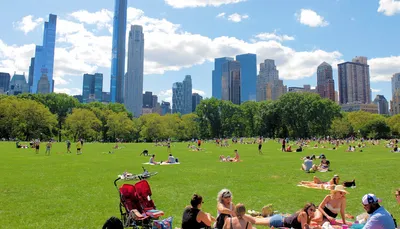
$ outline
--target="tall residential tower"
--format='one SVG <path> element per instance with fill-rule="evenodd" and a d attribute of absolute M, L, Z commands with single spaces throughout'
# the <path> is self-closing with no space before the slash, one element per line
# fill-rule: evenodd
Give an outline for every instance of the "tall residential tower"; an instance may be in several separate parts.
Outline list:
<path fill-rule="evenodd" d="M 127 13 L 127 0 L 115 0 L 115 7 L 113 21 L 113 35 L 112 42 L 111 77 L 110 88 L 111 102 L 123 103 L 124 89 L 125 61 L 126 49 L 125 50 L 126 35 Z"/>
<path fill-rule="evenodd" d="M 128 111 L 132 112 L 135 117 L 139 117 L 142 113 L 143 101 L 143 85 L 144 63 L 144 40 L 143 27 L 138 25 L 132 25 L 129 34 L 128 59 L 128 69 L 125 78 L 125 99 L 124 103 Z"/>
<path fill-rule="evenodd" d="M 317 71 L 317 90 L 319 95 L 323 98 L 327 98 L 333 101 L 335 101 L 335 90 L 333 77 L 333 73 L 332 66 L 325 62 L 322 63 L 322 64 L 318 66 Z"/>
<path fill-rule="evenodd" d="M 256 93 L 257 71 L 257 59 L 256 54 L 252 54 L 248 53 L 250 54 L 246 54 L 238 55 L 236 57 L 236 61 L 239 61 L 241 69 L 240 73 L 241 83 L 240 82 L 241 90 L 241 103 L 245 102 L 246 101 L 255 101 L 256 99 Z"/>

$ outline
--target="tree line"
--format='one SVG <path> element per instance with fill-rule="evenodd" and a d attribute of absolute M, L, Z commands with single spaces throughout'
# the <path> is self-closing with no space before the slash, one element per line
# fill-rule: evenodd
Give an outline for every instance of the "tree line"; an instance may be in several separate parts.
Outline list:
<path fill-rule="evenodd" d="M 282 96 L 276 101 L 267 101 L 259 102 L 249 101 L 239 105 L 213 98 L 203 100 L 197 107 L 195 112 L 187 115 L 175 114 L 168 114 L 164 116 L 157 114 L 149 114 L 136 118 L 121 104 L 113 103 L 105 104 L 97 102 L 86 104 L 79 103 L 77 99 L 69 95 L 51 93 L 53 94 L 23 94 L 15 96 L 0 96 L 0 138 L 27 140 L 39 138 L 44 139 L 54 138 L 59 140 L 84 138 L 89 141 L 114 141 L 119 138 L 128 141 L 149 141 L 165 139 L 186 140 L 197 138 L 203 139 L 233 137 L 250 137 L 261 136 L 271 138 L 281 137 L 304 138 L 331 136 L 335 138 L 343 138 L 351 136 L 374 138 L 387 138 L 400 133 L 400 115 L 390 117 L 362 112 L 344 113 L 340 111 L 340 106 L 328 99 L 322 99 L 319 95 L 312 93 L 288 93 Z"/>

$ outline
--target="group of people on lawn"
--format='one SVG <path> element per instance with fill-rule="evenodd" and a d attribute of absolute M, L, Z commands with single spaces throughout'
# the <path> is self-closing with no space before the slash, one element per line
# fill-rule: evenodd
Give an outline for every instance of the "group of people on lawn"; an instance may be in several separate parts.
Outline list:
<path fill-rule="evenodd" d="M 155 156 L 157 155 L 153 154 L 152 155 L 149 160 L 149 164 L 157 165 L 166 164 L 173 164 L 178 163 L 177 157 L 176 159 L 171 153 L 170 153 L 167 160 L 166 161 L 162 161 L 158 162 L 155 160 Z"/>
<path fill-rule="evenodd" d="M 308 203 L 302 208 L 293 214 L 287 215 L 276 214 L 265 218 L 258 218 L 246 214 L 246 207 L 242 204 L 235 205 L 232 201 L 232 193 L 229 189 L 224 189 L 219 192 L 217 198 L 217 218 L 213 217 L 210 213 L 203 212 L 201 209 L 204 202 L 202 196 L 195 194 L 191 197 L 190 205 L 184 209 L 182 220 L 182 229 L 198 229 L 205 228 L 228 229 L 249 229 L 254 228 L 253 225 L 262 225 L 274 228 L 284 227 L 296 229 L 322 228 L 322 225 L 327 222 L 337 228 L 342 228 L 343 224 L 351 227 L 352 223 L 346 221 L 346 194 L 348 194 L 343 185 L 336 185 L 334 189 L 327 195 L 318 206 L 312 203 Z M 396 228 L 396 223 L 392 216 L 384 207 L 379 204 L 382 201 L 373 194 L 367 194 L 362 197 L 361 202 L 365 211 L 370 215 L 365 222 L 359 222 L 364 224 L 363 229 L 392 229 Z M 400 205 L 400 189 L 397 189 L 395 193 L 396 200 Z M 340 213 L 341 220 L 336 219 Z"/>

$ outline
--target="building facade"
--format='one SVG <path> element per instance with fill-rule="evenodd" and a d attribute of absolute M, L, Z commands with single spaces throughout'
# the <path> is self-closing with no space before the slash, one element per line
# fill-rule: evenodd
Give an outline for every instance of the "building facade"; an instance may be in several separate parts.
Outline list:
<path fill-rule="evenodd" d="M 101 102 L 103 101 L 103 74 L 99 73 L 94 73 L 96 74 L 84 74 L 83 77 L 82 98 L 82 102 L 84 103 L 88 103 L 96 101 Z"/>
<path fill-rule="evenodd" d="M 169 102 L 162 101 L 161 104 L 161 115 L 163 115 L 170 114 L 171 112 L 171 106 Z"/>
<path fill-rule="evenodd" d="M 152 108 L 153 106 L 153 96 L 152 92 L 146 91 L 143 95 L 143 107 L 146 108 Z"/>
<path fill-rule="evenodd" d="M 391 80 L 392 86 L 392 98 L 390 102 L 390 113 L 391 115 L 395 115 L 400 113 L 400 73 L 395 73 L 392 78 Z"/>
<path fill-rule="evenodd" d="M 195 112 L 196 108 L 200 103 L 203 99 L 203 97 L 197 93 L 193 93 L 192 96 L 192 112 Z"/>
<path fill-rule="evenodd" d="M 184 96 L 183 100 L 184 104 L 183 103 L 184 109 L 184 113 L 181 114 L 188 114 L 192 112 L 192 80 L 190 75 L 186 75 L 184 80 L 183 81 L 183 96 Z"/>
<path fill-rule="evenodd" d="M 184 110 L 184 92 L 183 87 L 184 87 L 182 82 L 177 82 L 173 84 L 172 91 L 173 92 L 172 99 L 172 113 L 179 113 L 183 114 Z"/>
<path fill-rule="evenodd" d="M 257 93 L 256 99 L 257 101 L 272 100 L 277 100 L 279 97 L 287 92 L 287 87 L 283 85 L 283 81 L 279 79 L 279 72 L 276 67 L 275 61 L 267 58 L 264 62 L 260 64 L 260 71 L 257 77 Z"/>
<path fill-rule="evenodd" d="M 10 81 L 11 77 L 9 73 L 0 72 L 0 94 L 6 94 L 9 89 Z"/>
<path fill-rule="evenodd" d="M 240 97 L 241 99 L 241 103 L 245 102 L 246 101 L 256 101 L 256 95 L 257 73 L 257 59 L 256 54 L 252 54 L 248 53 L 250 54 L 246 54 L 238 55 L 237 54 L 236 59 L 240 64 L 241 68 L 240 75 L 241 82 L 240 83 L 241 89 L 241 93 Z"/>
<path fill-rule="evenodd" d="M 322 63 L 322 64 L 318 66 L 317 71 L 317 90 L 319 95 L 323 98 L 327 98 L 333 101 L 335 101 L 335 89 L 333 77 L 333 73 L 332 66 L 325 62 Z"/>
<path fill-rule="evenodd" d="M 48 80 L 50 92 L 54 92 L 54 82 L 53 78 L 54 60 L 55 44 L 56 38 L 57 16 L 50 13 L 49 17 L 49 21 L 45 22 L 44 26 L 43 45 L 39 46 L 37 45 L 35 49 L 35 56 L 32 64 L 32 58 L 31 61 L 31 67 L 33 65 L 33 69 L 31 68 L 30 69 L 33 73 L 31 84 L 30 89 L 31 93 L 37 93 L 38 83 L 43 74 L 46 73 Z"/>
<path fill-rule="evenodd" d="M 142 113 L 143 101 L 143 85 L 144 63 L 144 38 L 143 27 L 138 25 L 132 25 L 129 34 L 128 60 L 128 69 L 125 80 L 125 101 L 124 103 L 128 110 L 133 113 L 135 117 L 139 117 Z M 151 100 L 149 105 L 152 106 Z"/>
<path fill-rule="evenodd" d="M 375 104 L 378 106 L 378 114 L 383 114 L 388 115 L 389 113 L 389 105 L 387 99 L 382 95 L 376 95 L 376 97 L 373 102 Z"/>
<path fill-rule="evenodd" d="M 400 73 L 395 73 L 392 78 L 391 80 L 392 86 L 392 95 L 394 95 L 396 91 L 400 89 Z"/>
<path fill-rule="evenodd" d="M 219 99 L 222 99 L 222 68 L 223 64 L 229 61 L 233 61 L 235 59 L 228 57 L 224 57 L 220 58 L 216 58 L 214 64 L 214 69 L 212 72 L 212 97 Z"/>
<path fill-rule="evenodd" d="M 126 41 L 127 7 L 127 0 L 115 0 L 115 4 L 113 20 L 113 29 L 112 46 L 111 69 L 110 89 L 111 101 L 113 103 L 123 103 L 124 95 L 124 81 L 125 69 Z"/>
<path fill-rule="evenodd" d="M 29 68 L 28 83 L 30 90 L 30 92 L 33 85 L 34 69 L 35 58 L 33 57 L 32 56 Z"/>
<path fill-rule="evenodd" d="M 366 57 L 356 57 L 351 62 L 347 62 L 338 64 L 338 70 L 339 100 L 340 104 L 354 104 L 352 103 L 371 104 L 371 94 L 370 81 L 369 66 Z"/>
<path fill-rule="evenodd" d="M 50 93 L 50 86 L 47 75 L 45 74 L 43 74 L 38 83 L 37 93 L 40 94 L 46 94 Z M 29 83 L 28 84 L 29 86 Z"/>
<path fill-rule="evenodd" d="M 9 87 L 9 95 L 16 95 L 24 93 L 29 93 L 29 86 L 26 80 L 25 75 L 14 74 L 10 82 Z"/>
<path fill-rule="evenodd" d="M 222 71 L 222 93 L 221 98 L 222 100 L 231 101 L 232 103 L 240 105 L 241 97 L 240 99 L 241 93 L 241 84 L 240 86 L 241 79 L 240 72 L 241 74 L 240 63 L 237 61 L 228 61 L 223 64 Z"/>
<path fill-rule="evenodd" d="M 378 114 L 378 105 L 374 104 L 341 104 L 341 110 L 345 112 L 363 111 L 375 114 Z"/>

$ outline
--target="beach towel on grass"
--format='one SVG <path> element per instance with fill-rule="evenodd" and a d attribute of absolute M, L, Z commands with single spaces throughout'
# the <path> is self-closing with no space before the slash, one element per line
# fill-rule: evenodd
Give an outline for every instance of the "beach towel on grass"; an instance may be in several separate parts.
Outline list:
<path fill-rule="evenodd" d="M 335 186 L 333 185 L 331 185 L 327 183 L 317 184 L 302 184 L 300 183 L 296 186 L 302 187 L 315 189 L 326 190 L 333 190 L 331 189 Z"/>
<path fill-rule="evenodd" d="M 179 162 L 175 163 L 169 163 L 155 164 L 147 162 L 146 163 L 142 163 L 142 164 L 149 165 L 179 165 L 180 163 Z"/>

